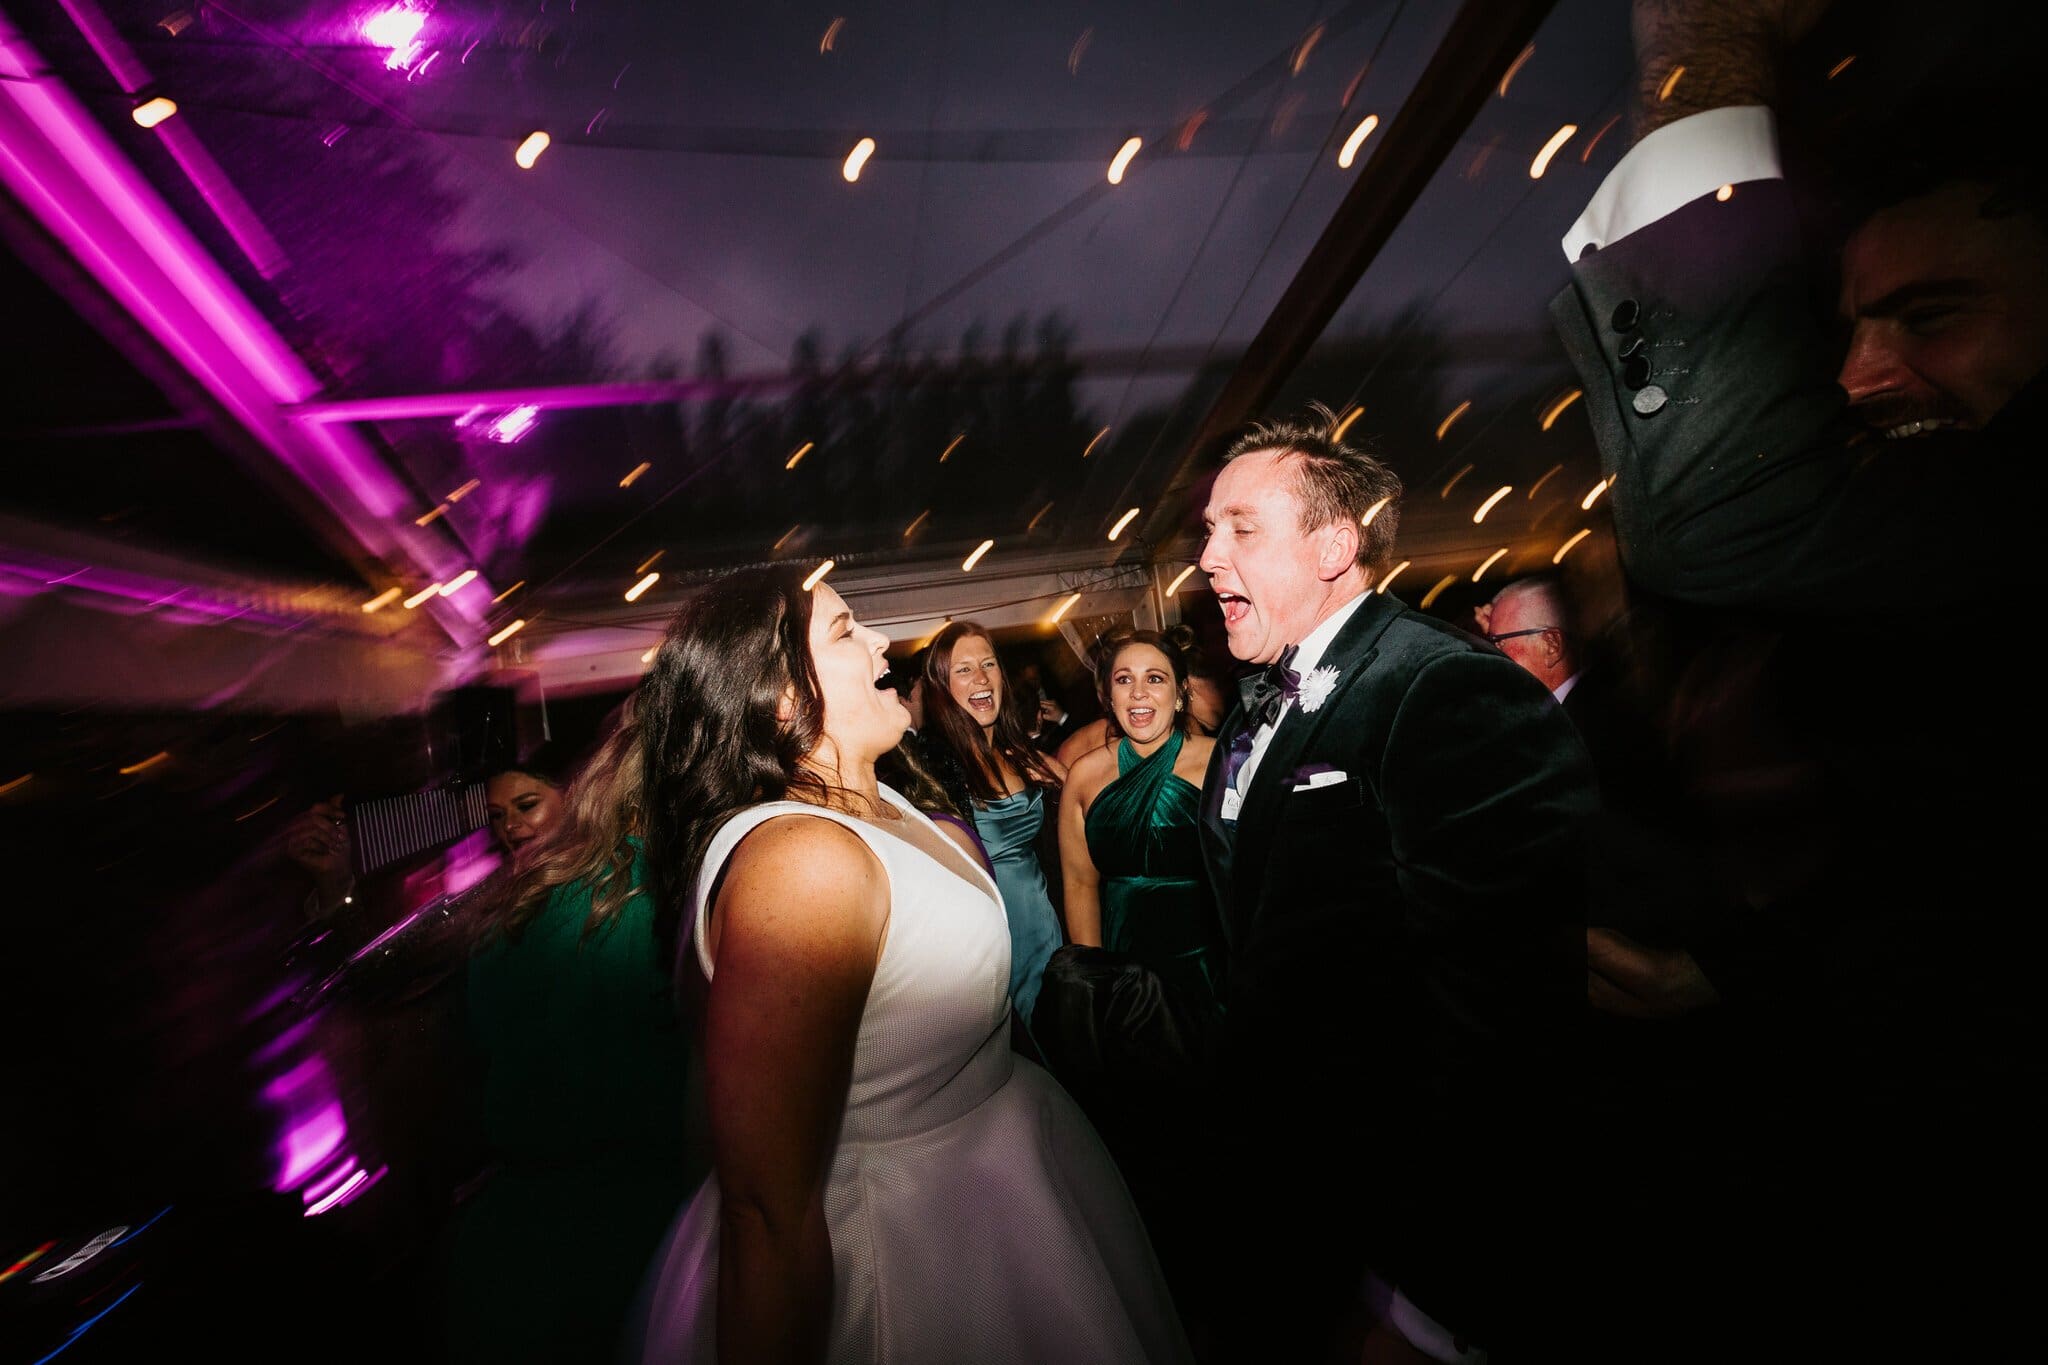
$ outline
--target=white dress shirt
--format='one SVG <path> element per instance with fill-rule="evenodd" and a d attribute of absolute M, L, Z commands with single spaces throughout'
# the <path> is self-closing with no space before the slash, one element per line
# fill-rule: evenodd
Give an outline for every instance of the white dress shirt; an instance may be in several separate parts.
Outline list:
<path fill-rule="evenodd" d="M 1331 643 L 1368 595 L 1369 589 L 1339 607 L 1299 642 L 1290 667 L 1303 679 L 1317 666 Z M 1272 722 L 1262 724 L 1254 735 L 1252 749 L 1238 772 L 1234 786 L 1225 792 L 1222 813 L 1223 819 L 1234 820 L 1274 733 L 1295 707 L 1291 697 L 1284 704 Z"/>
<path fill-rule="evenodd" d="M 1561 243 L 1568 261 L 1577 261 L 1588 247 L 1596 249 L 1617 241 L 1725 185 L 1783 178 L 1771 109 L 1763 106 L 1731 106 L 1706 111 L 1673 121 L 1649 133 L 1619 161 L 1607 176 Z"/>

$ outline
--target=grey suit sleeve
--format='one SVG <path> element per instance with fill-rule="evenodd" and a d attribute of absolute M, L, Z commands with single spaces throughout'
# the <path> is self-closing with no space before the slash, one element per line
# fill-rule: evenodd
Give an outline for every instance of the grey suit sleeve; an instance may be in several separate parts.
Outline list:
<path fill-rule="evenodd" d="M 1834 381 L 1839 350 L 1823 324 L 1789 189 L 1782 181 L 1746 183 L 1725 203 L 1709 195 L 1582 259 L 1573 266 L 1574 284 L 1552 303 L 1553 319 L 1584 385 L 1624 562 L 1636 583 L 1670 599 L 1698 604 L 1835 612 L 1868 609 L 1873 584 L 1915 593 L 1932 556 L 1964 569 L 1979 535 L 1952 497 L 1969 472 L 1953 461 L 1866 439 L 1845 417 L 1845 397 Z M 1650 373 L 1631 375 L 1622 350 L 1637 341 Z"/>

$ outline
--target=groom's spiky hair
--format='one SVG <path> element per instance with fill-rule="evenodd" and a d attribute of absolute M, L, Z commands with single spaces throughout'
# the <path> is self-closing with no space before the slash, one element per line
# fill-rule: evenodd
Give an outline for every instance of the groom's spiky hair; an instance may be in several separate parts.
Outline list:
<path fill-rule="evenodd" d="M 1337 414 L 1315 402 L 1301 418 L 1255 423 L 1225 451 L 1224 464 L 1253 452 L 1280 452 L 1295 457 L 1296 493 L 1303 507 L 1303 532 L 1312 532 L 1346 517 L 1362 525 L 1357 561 L 1378 576 L 1392 561 L 1398 527 L 1402 485 L 1398 476 L 1378 459 L 1340 439 Z"/>

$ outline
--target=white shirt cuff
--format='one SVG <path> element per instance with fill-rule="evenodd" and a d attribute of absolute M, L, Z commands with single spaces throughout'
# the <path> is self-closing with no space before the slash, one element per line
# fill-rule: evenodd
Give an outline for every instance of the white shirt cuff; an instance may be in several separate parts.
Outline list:
<path fill-rule="evenodd" d="M 1411 1303 L 1401 1291 L 1395 1290 L 1388 1312 L 1388 1320 L 1414 1348 L 1446 1365 L 1483 1365 L 1487 1358 L 1486 1351 L 1475 1348 L 1461 1348 L 1451 1333 Z"/>
<path fill-rule="evenodd" d="M 1782 177 L 1772 111 L 1761 105 L 1717 108 L 1676 120 L 1649 133 L 1612 168 L 1561 244 L 1568 261 L 1576 262 L 1588 247 L 1601 248 L 1659 220 L 1722 186 Z"/>

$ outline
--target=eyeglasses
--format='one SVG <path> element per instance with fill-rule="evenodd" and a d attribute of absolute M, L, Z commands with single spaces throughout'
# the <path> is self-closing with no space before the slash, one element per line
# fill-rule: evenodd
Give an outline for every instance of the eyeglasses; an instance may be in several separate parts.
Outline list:
<path fill-rule="evenodd" d="M 1498 647 L 1503 641 L 1517 637 L 1555 632 L 1562 634 L 1562 628 L 1551 626 L 1544 626 L 1499 633 L 1489 633 L 1481 637 Z"/>

